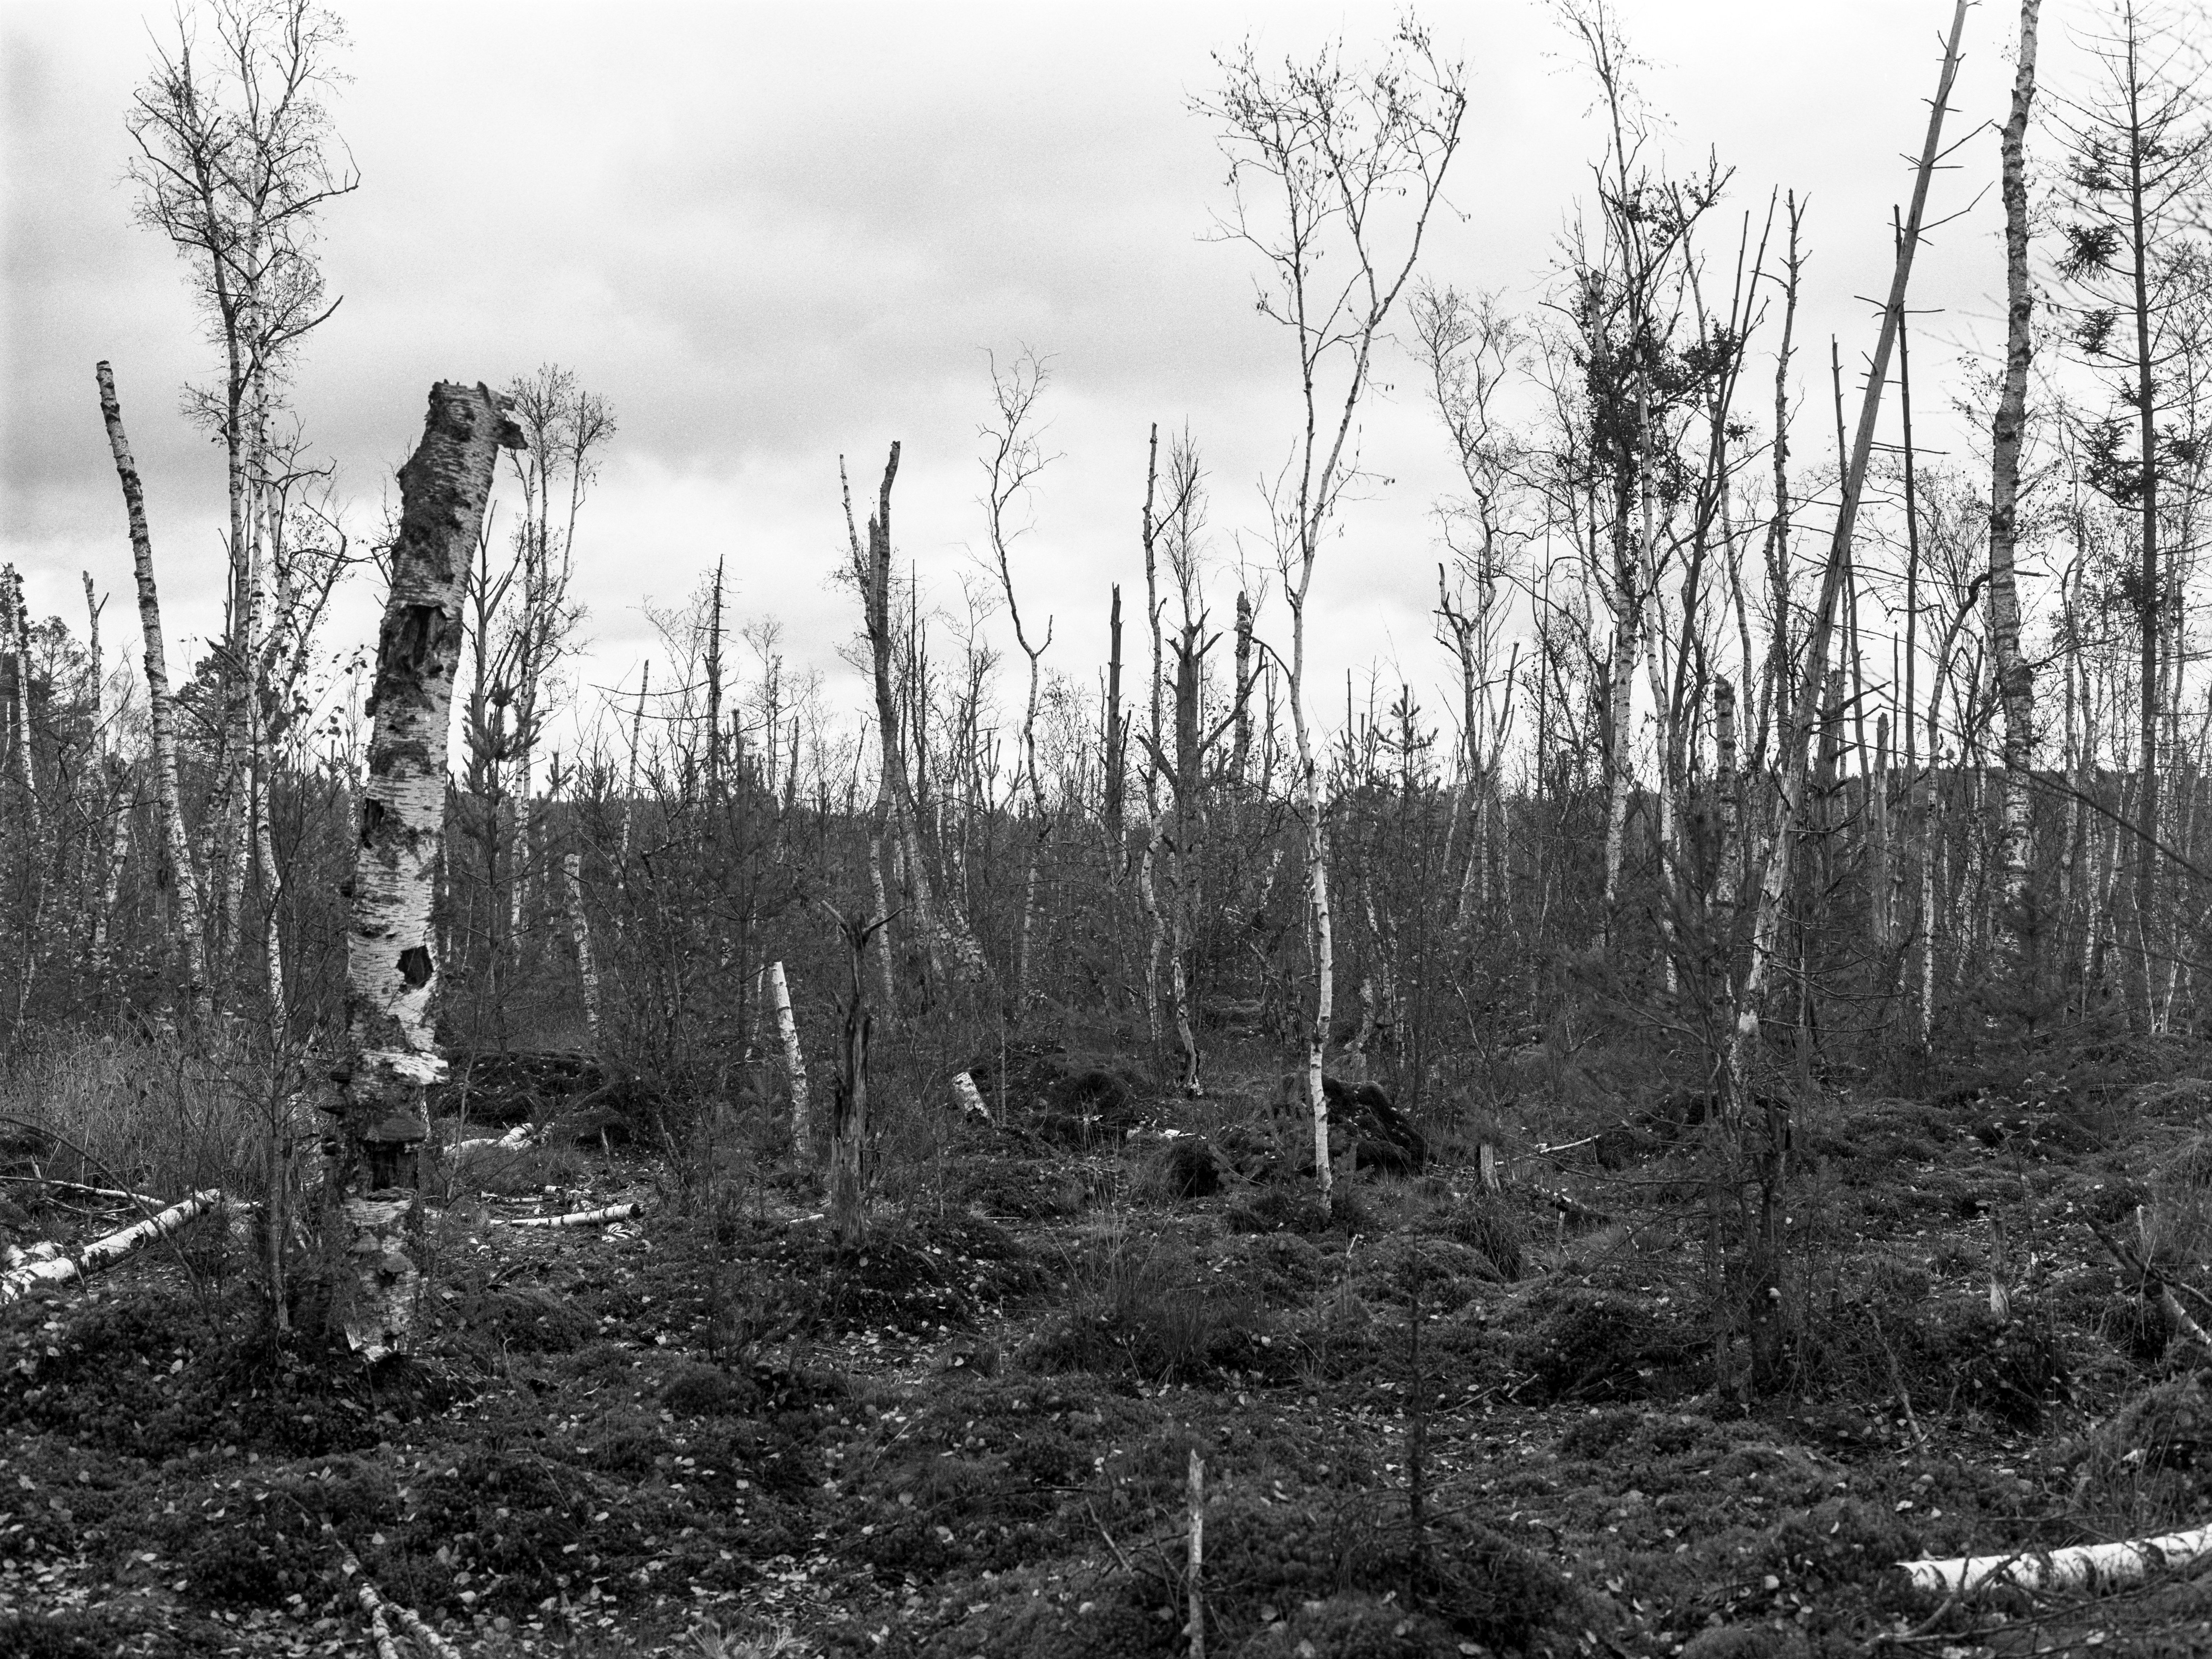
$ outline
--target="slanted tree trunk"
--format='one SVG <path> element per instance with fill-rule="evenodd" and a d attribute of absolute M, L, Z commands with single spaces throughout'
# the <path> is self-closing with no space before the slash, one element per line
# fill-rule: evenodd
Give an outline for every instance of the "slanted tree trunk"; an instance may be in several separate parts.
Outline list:
<path fill-rule="evenodd" d="M 332 1323 L 368 1362 L 407 1350 L 410 1340 L 420 1275 L 409 1248 L 420 1147 L 428 1133 L 424 1090 L 445 1074 L 428 1017 L 436 971 L 430 934 L 435 860 L 442 842 L 451 698 L 462 640 L 462 582 L 481 526 L 500 449 L 523 444 L 505 399 L 484 386 L 434 385 L 422 443 L 398 474 L 403 501 L 370 706 L 374 718 L 355 866 L 348 959 L 348 1053 L 338 1071 L 337 1143 L 325 1183 L 323 1239 Z"/>
<path fill-rule="evenodd" d="M 101 408 L 127 510 L 144 642 L 144 673 L 147 679 L 158 838 L 166 852 L 174 901 L 174 926 L 181 969 L 179 987 L 189 1010 L 196 1015 L 205 1013 L 208 993 L 200 896 L 180 805 L 174 705 L 166 668 L 166 656 L 143 488 L 124 428 L 111 367 L 104 361 L 95 365 Z"/>
<path fill-rule="evenodd" d="M 792 1127 L 793 1144 L 802 1157 L 806 1156 L 812 1135 L 808 1078 L 805 1071 L 803 1048 L 797 1029 L 784 963 L 779 959 L 769 963 L 767 972 L 768 989 L 783 1052 L 792 1103 Z"/>
<path fill-rule="evenodd" d="M 1759 1006 L 1779 940 L 1784 900 L 1790 885 L 1790 852 L 1802 823 L 1811 739 L 1819 720 L 1819 701 L 1826 676 L 1828 651 L 1890 358 L 1899 331 L 1932 174 L 1937 164 L 1943 118 L 1956 76 L 1968 0 L 1958 0 L 1908 213 L 1899 245 L 1890 290 L 1844 476 L 1838 515 L 1792 709 L 1786 711 L 1781 733 L 1781 787 L 1774 840 L 1755 915 L 1750 964 L 1738 999 L 1728 1056 L 1731 1115 L 1740 1114 L 1748 1100 L 1749 1062 L 1761 1028 Z M 1777 684 L 1778 701 L 1786 689 Z"/>

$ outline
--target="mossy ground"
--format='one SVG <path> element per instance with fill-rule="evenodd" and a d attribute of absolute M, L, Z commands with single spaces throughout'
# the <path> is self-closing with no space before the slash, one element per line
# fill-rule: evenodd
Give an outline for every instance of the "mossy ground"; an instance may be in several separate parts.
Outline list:
<path fill-rule="evenodd" d="M 489 1224 L 520 1200 L 453 1204 L 438 1230 L 423 1352 L 368 1374 L 273 1340 L 241 1266 L 212 1240 L 0 1311 L 0 1651 L 41 1655 L 363 1651 L 363 1621 L 335 1565 L 341 1540 L 389 1596 L 411 1605 L 471 1651 L 615 1654 L 790 1652 L 960 1659 L 1183 1652 L 1183 1483 L 1193 1449 L 1206 1461 L 1208 1651 L 1260 1659 L 1513 1653 L 1674 1656 L 2034 1651 L 2212 1652 L 2212 1594 L 2184 1571 L 2115 1595 L 1946 1607 L 1907 1589 L 1895 1561 L 2164 1531 L 2212 1513 L 2212 1412 L 2192 1349 L 2148 1315 L 2087 1227 L 2124 1225 L 2197 1304 L 2212 1220 L 2204 1089 L 2003 1081 L 1941 1103 L 1841 1100 L 1806 1115 L 1790 1206 L 1784 1376 L 1748 1411 L 1714 1391 L 1711 1281 L 1692 1213 L 1694 1135 L 1599 1164 L 1509 1147 L 1518 1181 L 1491 1198 L 1455 1163 L 1411 1178 L 1361 1176 L 1333 1212 L 1293 1186 L 1228 1179 L 1220 1191 L 1182 1197 L 1155 1144 L 1115 1153 L 975 1125 L 953 1130 L 942 1182 L 879 1206 L 867 1249 L 849 1254 L 772 1181 L 723 1209 L 668 1197 L 641 1227 L 531 1233 Z M 652 1181 L 653 1165 L 622 1152 L 582 1154 L 583 1202 Z M 2013 1316 L 1990 1313 L 1986 1278 L 2000 1227 Z M 1565 1219 L 1537 1179 L 1613 1220 Z M 1188 1109 L 1163 1097 L 1135 1103 L 1156 1124 Z M 1239 1121 L 1234 1097 L 1205 1107 L 1214 1130 Z M 1417 1424 L 1423 1519 L 1412 1513 Z"/>

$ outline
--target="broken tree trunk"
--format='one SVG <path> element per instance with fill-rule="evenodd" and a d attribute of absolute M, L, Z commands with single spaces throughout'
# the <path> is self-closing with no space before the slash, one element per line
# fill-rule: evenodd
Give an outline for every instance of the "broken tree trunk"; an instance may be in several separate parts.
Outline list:
<path fill-rule="evenodd" d="M 842 1001 L 841 1042 L 835 1079 L 830 1147 L 830 1210 L 834 1231 L 842 1248 L 857 1249 L 865 1241 L 865 1151 L 868 1133 L 868 1055 L 873 1019 L 866 1005 L 863 964 L 869 938 L 885 923 L 881 915 L 859 924 L 837 916 L 849 956 L 848 994 Z"/>
<path fill-rule="evenodd" d="M 794 1146 L 804 1155 L 808 1147 L 811 1133 L 809 1089 L 801 1043 L 798 1034 L 783 963 L 780 959 L 768 965 L 769 990 L 784 1055 L 792 1101 L 792 1129 Z"/>
<path fill-rule="evenodd" d="M 410 1339 L 420 1276 L 408 1249 L 421 1146 L 428 1135 L 425 1090 L 446 1073 L 428 1017 L 436 974 L 430 928 L 435 865 L 442 838 L 452 691 L 462 640 L 461 589 L 482 525 L 499 450 L 524 444 L 503 398 L 483 386 L 434 385 L 421 445 L 399 471 L 402 509 L 369 707 L 374 717 L 354 874 L 348 958 L 348 1054 L 337 1070 L 337 1133 L 325 1187 L 323 1240 L 331 1322 L 368 1362 L 404 1351 Z"/>
<path fill-rule="evenodd" d="M 970 1073 L 963 1071 L 952 1076 L 951 1086 L 955 1103 L 965 1114 L 989 1121 L 991 1115 Z"/>

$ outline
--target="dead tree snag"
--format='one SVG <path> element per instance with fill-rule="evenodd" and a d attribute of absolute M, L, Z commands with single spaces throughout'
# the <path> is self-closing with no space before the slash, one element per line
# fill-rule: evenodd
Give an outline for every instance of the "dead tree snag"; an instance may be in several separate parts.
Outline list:
<path fill-rule="evenodd" d="M 461 588 L 481 526 L 500 449 L 523 444 L 505 399 L 484 387 L 441 382 L 432 387 L 423 440 L 398 474 L 403 505 L 369 708 L 374 722 L 356 856 L 348 958 L 348 1054 L 336 1074 L 337 1132 L 325 1187 L 324 1238 L 332 1324 L 370 1362 L 406 1348 L 420 1276 L 406 1247 L 421 1147 L 428 1133 L 423 1091 L 445 1073 L 428 1018 L 436 972 L 429 917 L 445 811 L 447 740 L 454 675 L 462 642 Z"/>

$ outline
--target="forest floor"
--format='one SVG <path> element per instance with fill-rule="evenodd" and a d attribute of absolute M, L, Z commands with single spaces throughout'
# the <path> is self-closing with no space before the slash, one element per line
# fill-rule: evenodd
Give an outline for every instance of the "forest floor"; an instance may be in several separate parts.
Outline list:
<path fill-rule="evenodd" d="M 436 1221 L 424 1352 L 367 1374 L 276 1343 L 221 1229 L 0 1310 L 0 1653 L 47 1656 L 372 1652 L 340 1551 L 468 1654 L 882 1655 L 884 1659 L 1133 1659 L 1183 1652 L 1188 1455 L 1204 1456 L 1206 1642 L 1215 1659 L 1402 1659 L 1513 1653 L 1735 1659 L 1818 1654 L 2212 1653 L 2212 1576 L 2184 1567 L 2114 1592 L 1943 1601 L 1909 1589 L 1898 1561 L 2157 1534 L 2212 1519 L 2212 1357 L 2166 1327 L 2091 1228 L 2134 1241 L 2212 1323 L 2212 1048 L 2176 1042 L 1971 1077 L 1939 1101 L 1837 1098 L 1804 1114 L 1789 1202 L 1785 1377 L 1749 1410 L 1713 1391 L 1711 1285 L 1697 1205 L 1705 1132 L 1634 1117 L 1620 1098 L 1544 1109 L 1551 1134 L 1599 1140 L 1553 1156 L 1507 1125 L 1504 1190 L 1487 1195 L 1451 1139 L 1419 1176 L 1358 1176 L 1333 1214 L 1263 1157 L 1273 1078 L 1193 1105 L 1134 1094 L 1126 1114 L 1210 1133 L 1054 1145 L 1066 1115 L 962 1127 L 909 1194 L 878 1205 L 865 1250 L 842 1254 L 803 1189 L 753 1183 L 714 1202 L 656 1188 L 657 1163 L 619 1150 L 522 1161 Z M 563 1231 L 495 1224 L 641 1194 L 655 1200 L 641 1222 Z M 47 1235 L 106 1225 L 9 1188 Z M 2009 1320 L 1990 1310 L 1993 1255 L 2012 1295 Z"/>

